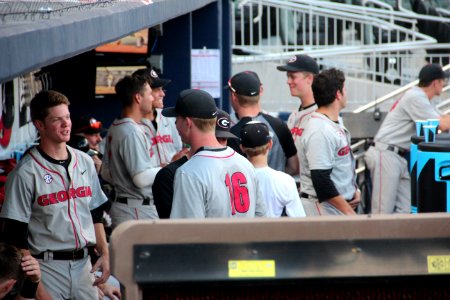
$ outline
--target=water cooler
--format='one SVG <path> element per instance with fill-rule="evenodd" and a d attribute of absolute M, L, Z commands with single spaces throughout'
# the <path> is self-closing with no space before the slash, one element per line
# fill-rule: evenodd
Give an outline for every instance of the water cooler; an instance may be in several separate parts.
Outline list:
<path fill-rule="evenodd" d="M 424 142 L 424 136 L 411 136 L 410 157 L 410 163 L 409 167 L 411 182 L 411 213 L 417 213 L 417 201 L 418 197 L 417 192 L 417 183 L 418 179 L 417 174 L 417 155 L 419 142 L 420 143 Z M 450 141 L 450 133 L 444 133 L 436 135 L 436 141 Z"/>
<path fill-rule="evenodd" d="M 450 212 L 450 140 L 435 139 L 437 140 L 432 143 L 421 142 L 418 144 L 416 168 L 417 172 L 417 212 Z"/>

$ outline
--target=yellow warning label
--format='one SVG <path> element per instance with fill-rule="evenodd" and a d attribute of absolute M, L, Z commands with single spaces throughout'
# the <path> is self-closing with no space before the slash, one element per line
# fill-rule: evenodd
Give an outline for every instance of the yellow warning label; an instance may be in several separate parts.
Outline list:
<path fill-rule="evenodd" d="M 230 260 L 228 262 L 229 278 L 262 278 L 275 277 L 276 273 L 275 268 L 275 260 Z"/>
<path fill-rule="evenodd" d="M 446 255 L 448 256 L 429 256 L 427 257 L 428 265 L 428 273 L 450 273 L 450 255 Z"/>

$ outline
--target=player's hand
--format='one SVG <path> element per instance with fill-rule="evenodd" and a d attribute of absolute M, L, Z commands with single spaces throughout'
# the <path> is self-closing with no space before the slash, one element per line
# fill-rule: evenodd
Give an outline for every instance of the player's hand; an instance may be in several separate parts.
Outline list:
<path fill-rule="evenodd" d="M 30 255 L 26 255 L 22 257 L 22 259 L 21 266 L 23 271 L 30 280 L 31 281 L 35 283 L 39 282 L 41 279 L 41 273 L 39 265 L 39 263 L 35 258 Z"/>
<path fill-rule="evenodd" d="M 357 189 L 351 201 L 348 202 L 349 205 L 355 210 L 359 205 L 361 201 L 361 193 L 359 189 Z"/>
<path fill-rule="evenodd" d="M 109 258 L 102 254 L 92 268 L 91 273 L 101 270 L 102 273 L 100 277 L 96 278 L 93 285 L 96 286 L 100 284 L 106 283 L 110 275 L 110 271 Z"/>
<path fill-rule="evenodd" d="M 91 156 L 92 160 L 93 159 L 97 174 L 99 174 L 102 164 L 102 160 L 96 155 Z"/>
<path fill-rule="evenodd" d="M 183 148 L 173 156 L 171 162 L 173 162 L 179 159 L 185 155 L 190 151 L 190 148 Z"/>
<path fill-rule="evenodd" d="M 103 291 L 105 284 L 99 284 L 98 286 L 97 284 L 98 298 L 100 300 L 101 300 L 105 297 L 105 293 Z"/>
<path fill-rule="evenodd" d="M 113 300 L 120 300 L 121 298 L 121 293 L 119 288 L 111 285 L 105 284 L 104 287 L 103 291 L 105 296 L 106 296 Z"/>

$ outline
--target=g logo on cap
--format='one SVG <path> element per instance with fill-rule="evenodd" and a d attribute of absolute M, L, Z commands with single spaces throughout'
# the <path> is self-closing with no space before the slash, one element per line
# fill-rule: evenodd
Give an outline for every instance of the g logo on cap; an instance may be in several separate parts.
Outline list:
<path fill-rule="evenodd" d="M 225 118 L 220 118 L 219 120 L 218 118 L 217 124 L 219 127 L 227 129 L 228 127 L 229 129 L 230 121 Z"/>
<path fill-rule="evenodd" d="M 150 73 L 151 77 L 154 78 L 158 78 L 158 76 L 156 72 L 152 69 Z"/>
<path fill-rule="evenodd" d="M 296 56 L 292 56 L 288 61 L 288 63 L 292 63 L 296 61 L 297 59 L 297 57 Z"/>

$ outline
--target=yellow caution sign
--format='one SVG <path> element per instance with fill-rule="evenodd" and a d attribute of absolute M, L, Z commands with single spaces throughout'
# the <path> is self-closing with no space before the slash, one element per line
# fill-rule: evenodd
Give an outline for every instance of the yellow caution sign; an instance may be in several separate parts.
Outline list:
<path fill-rule="evenodd" d="M 275 261 L 273 260 L 229 260 L 228 263 L 229 278 L 270 278 L 276 276 Z"/>
<path fill-rule="evenodd" d="M 446 255 L 448 256 L 429 256 L 427 257 L 428 265 L 428 273 L 435 273 L 433 274 L 440 273 L 450 273 L 450 255 Z"/>

